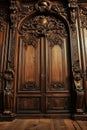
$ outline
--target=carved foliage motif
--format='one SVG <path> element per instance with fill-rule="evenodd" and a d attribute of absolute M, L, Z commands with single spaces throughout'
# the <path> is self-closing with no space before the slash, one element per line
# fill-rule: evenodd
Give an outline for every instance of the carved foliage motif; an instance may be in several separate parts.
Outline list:
<path fill-rule="evenodd" d="M 1 17 L 0 20 L 0 31 L 3 31 L 4 29 L 4 25 L 5 27 L 3 19 Z"/>
<path fill-rule="evenodd" d="M 65 88 L 64 82 L 54 82 L 50 84 L 50 88 L 53 89 L 57 90 L 60 89 L 58 90 L 63 89 Z"/>
<path fill-rule="evenodd" d="M 67 15 L 67 11 L 65 6 L 61 3 L 56 4 L 49 1 L 50 0 L 46 1 L 48 0 L 38 1 L 37 3 L 33 3 L 25 4 L 19 2 L 21 1 L 17 1 L 11 0 L 11 7 L 10 5 L 11 15 L 10 15 L 12 26 L 19 22 L 24 16 L 25 18 L 25 15 L 29 15 L 33 13 L 34 12 L 47 12 L 48 11 L 56 13 L 62 15 L 66 17 Z"/>
<path fill-rule="evenodd" d="M 71 25 L 73 32 L 76 28 L 75 23 L 76 23 L 77 13 L 78 3 L 77 5 L 77 0 L 69 0 L 69 4 L 68 5 L 70 9 L 70 13 L 71 21 L 72 24 Z"/>
<path fill-rule="evenodd" d="M 80 7 L 80 17 L 81 19 L 82 27 L 87 29 L 87 7 L 81 6 Z"/>
<path fill-rule="evenodd" d="M 21 88 L 24 90 L 35 90 L 35 92 L 38 88 L 35 82 L 27 82 L 23 84 Z"/>
<path fill-rule="evenodd" d="M 21 34 L 24 41 L 25 42 L 26 40 L 26 44 L 25 45 L 29 44 L 29 45 L 33 44 L 31 45 L 36 46 L 36 42 L 38 37 L 44 36 L 48 37 L 47 38 L 50 42 L 50 46 L 52 47 L 56 44 L 57 44 L 61 47 L 63 46 L 63 42 L 61 37 L 66 37 L 67 35 L 66 27 L 65 26 L 61 20 L 57 20 L 53 17 L 47 16 L 36 16 L 36 17 L 31 19 L 27 19 L 21 26 L 19 29 L 19 33 Z"/>

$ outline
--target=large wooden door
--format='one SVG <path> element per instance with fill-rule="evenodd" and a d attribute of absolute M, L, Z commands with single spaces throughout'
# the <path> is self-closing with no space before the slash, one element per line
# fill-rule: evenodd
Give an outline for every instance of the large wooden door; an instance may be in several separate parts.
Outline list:
<path fill-rule="evenodd" d="M 70 76 L 71 78 L 70 69 L 70 49 L 69 36 L 66 25 L 65 24 L 62 19 L 57 16 L 49 14 L 40 14 L 36 13 L 36 14 L 29 16 L 22 21 L 19 27 L 19 31 L 17 37 L 17 67 L 17 78 L 15 99 L 16 105 L 15 111 L 19 114 L 47 114 L 70 113 L 71 107 L 71 85 Z"/>

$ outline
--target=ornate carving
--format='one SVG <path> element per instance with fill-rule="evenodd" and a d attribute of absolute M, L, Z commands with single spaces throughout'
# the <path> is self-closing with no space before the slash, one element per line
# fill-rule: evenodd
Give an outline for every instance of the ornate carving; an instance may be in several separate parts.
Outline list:
<path fill-rule="evenodd" d="M 2 7 L 2 9 L 0 6 L 0 17 L 4 20 L 2 21 L 6 21 L 5 22 L 9 20 L 9 15 L 7 7 L 6 8 Z"/>
<path fill-rule="evenodd" d="M 87 7 L 81 6 L 80 4 L 80 15 L 82 26 L 82 27 L 87 29 Z"/>
<path fill-rule="evenodd" d="M 2 113 L 7 114 L 11 114 L 12 108 L 12 103 L 13 89 L 13 83 L 14 75 L 14 71 L 11 69 L 7 69 L 3 74 L 3 75 L 4 80 L 5 78 L 6 86 L 4 90 L 4 106 L 5 104 L 4 108 L 4 112 Z"/>
<path fill-rule="evenodd" d="M 34 47 L 38 46 L 37 45 L 37 38 L 33 35 L 32 35 L 27 32 L 23 35 L 25 36 L 22 36 L 24 43 L 25 48 L 27 48 L 28 45 L 32 45 Z"/>
<path fill-rule="evenodd" d="M 22 89 L 24 90 L 28 89 L 26 90 L 30 89 L 33 90 L 31 89 L 36 89 L 37 87 L 36 83 L 34 82 L 27 82 L 22 85 Z"/>
<path fill-rule="evenodd" d="M 11 69 L 7 69 L 4 73 L 3 77 L 4 77 L 5 80 L 9 81 L 13 81 L 14 77 L 14 71 Z"/>
<path fill-rule="evenodd" d="M 50 36 L 49 34 L 47 38 L 50 43 L 50 47 L 53 47 L 55 45 L 59 45 L 62 49 L 63 47 L 63 41 L 59 35 L 50 34 Z"/>
<path fill-rule="evenodd" d="M 20 22 L 20 21 L 22 18 L 35 12 L 42 12 L 40 13 L 44 12 L 48 12 L 46 11 L 50 12 L 48 11 L 53 12 L 59 14 L 66 17 L 67 15 L 67 7 L 66 7 L 60 2 L 61 3 L 56 3 L 56 4 L 52 2 L 48 1 L 50 0 L 45 0 L 41 1 L 41 0 L 36 3 L 34 2 L 35 3 L 31 3 L 29 0 L 29 4 L 25 4 L 21 2 L 18 0 L 17 1 L 11 0 L 11 4 L 10 8 L 11 14 L 10 16 L 11 20 L 11 26 L 15 25 L 14 26 L 19 22 Z"/>
<path fill-rule="evenodd" d="M 66 37 L 67 35 L 66 27 L 65 26 L 62 21 L 58 20 L 53 17 L 53 18 L 49 16 L 36 16 L 36 17 L 31 19 L 27 19 L 27 21 L 23 22 L 23 23 L 19 29 L 19 32 L 22 36 L 24 41 L 26 41 L 26 44 L 24 45 L 28 44 L 26 45 L 30 44 L 29 45 L 33 44 L 33 46 L 36 46 L 37 40 L 35 37 L 37 37 L 37 38 L 42 36 L 46 36 L 47 38 L 50 42 L 50 46 L 52 47 L 56 44 L 57 44 L 62 47 L 63 47 L 63 44 L 62 37 Z M 34 39 L 33 41 L 32 43 L 32 39 Z"/>
<path fill-rule="evenodd" d="M 57 89 L 64 89 L 64 86 L 65 88 L 64 82 L 53 82 L 50 84 L 50 88 Z"/>
<path fill-rule="evenodd" d="M 5 26 L 3 19 L 0 17 L 0 31 L 3 31 Z"/>
<path fill-rule="evenodd" d="M 73 24 L 71 25 L 73 30 L 75 30 L 76 27 L 75 26 L 77 15 L 77 6 L 78 8 L 77 0 L 69 0 L 69 4 L 68 5 L 70 9 L 71 22 Z"/>
<path fill-rule="evenodd" d="M 35 4 L 35 6 L 36 10 L 42 12 L 50 10 L 51 6 L 49 0 L 40 0 L 39 2 Z"/>

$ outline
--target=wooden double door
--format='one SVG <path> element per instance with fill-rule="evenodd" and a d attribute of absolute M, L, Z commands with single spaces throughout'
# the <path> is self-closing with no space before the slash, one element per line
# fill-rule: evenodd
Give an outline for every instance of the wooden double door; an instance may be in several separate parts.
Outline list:
<path fill-rule="evenodd" d="M 16 75 L 16 79 L 15 100 L 15 110 L 17 114 L 42 114 L 46 115 L 49 114 L 70 113 L 71 109 L 71 92 L 72 88 L 71 79 L 71 72 L 70 51 L 70 45 L 68 28 L 62 18 L 54 15 L 48 14 L 34 14 L 32 15 L 27 17 L 21 22 L 19 27 L 18 28 L 17 36 L 16 53 L 16 69 L 17 67 Z"/>

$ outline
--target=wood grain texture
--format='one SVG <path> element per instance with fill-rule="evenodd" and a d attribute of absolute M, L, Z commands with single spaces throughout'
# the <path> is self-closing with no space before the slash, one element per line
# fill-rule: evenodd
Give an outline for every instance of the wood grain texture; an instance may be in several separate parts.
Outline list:
<path fill-rule="evenodd" d="M 68 119 L 17 119 L 11 122 L 0 122 L 0 130 L 87 130 L 87 121 L 75 121 Z"/>

